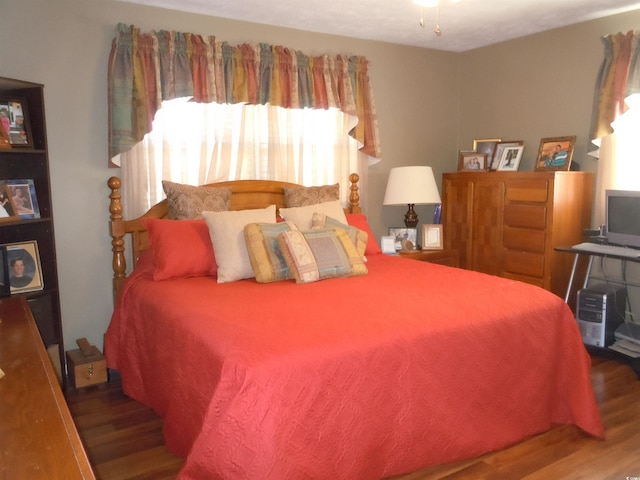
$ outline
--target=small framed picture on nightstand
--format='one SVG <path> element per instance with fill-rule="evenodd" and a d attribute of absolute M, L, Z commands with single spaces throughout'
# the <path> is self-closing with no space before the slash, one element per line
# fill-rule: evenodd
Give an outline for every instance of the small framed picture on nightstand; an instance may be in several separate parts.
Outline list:
<path fill-rule="evenodd" d="M 422 250 L 443 250 L 443 226 L 440 224 L 424 224 L 422 227 Z"/>
<path fill-rule="evenodd" d="M 392 236 L 382 236 L 381 239 L 381 249 L 384 254 L 396 254 L 395 242 L 395 238 Z"/>
<path fill-rule="evenodd" d="M 399 251 L 403 249 L 414 249 L 417 242 L 417 228 L 397 227 L 390 227 L 389 230 L 389 236 L 392 236 L 394 238 L 395 246 L 395 250 Z M 411 242 L 414 246 L 411 248 L 407 248 L 407 242 Z"/>

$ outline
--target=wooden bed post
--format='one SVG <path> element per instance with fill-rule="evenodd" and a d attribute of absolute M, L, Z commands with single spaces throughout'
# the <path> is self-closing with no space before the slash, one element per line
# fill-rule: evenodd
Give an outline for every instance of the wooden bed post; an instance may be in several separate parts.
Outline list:
<path fill-rule="evenodd" d="M 359 204 L 359 199 L 360 199 L 358 191 L 359 190 L 358 183 L 359 179 L 359 175 L 355 173 L 351 173 L 349 177 L 349 181 L 351 182 L 349 200 L 350 205 L 349 208 L 350 213 L 361 213 L 361 208 Z"/>
<path fill-rule="evenodd" d="M 108 185 L 111 191 L 109 211 L 110 213 L 110 232 L 112 239 L 112 250 L 113 254 L 112 265 L 114 273 L 113 282 L 113 290 L 114 300 L 125 278 L 126 264 L 124 253 L 124 228 L 122 216 L 123 211 L 121 201 L 121 195 L 119 191 L 121 184 L 119 177 L 112 176 L 108 181 Z"/>

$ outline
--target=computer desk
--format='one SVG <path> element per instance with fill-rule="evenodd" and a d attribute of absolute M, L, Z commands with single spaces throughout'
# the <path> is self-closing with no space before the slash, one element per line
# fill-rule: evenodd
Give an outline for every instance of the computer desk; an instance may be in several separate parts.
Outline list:
<path fill-rule="evenodd" d="M 640 258 L 635 258 L 610 254 L 605 254 L 594 252 L 586 252 L 581 250 L 577 250 L 569 246 L 557 246 L 554 250 L 575 254 L 575 256 L 565 296 L 565 302 L 569 302 L 569 296 L 572 289 L 576 274 L 579 259 L 581 255 L 585 255 L 589 257 L 588 264 L 582 288 L 586 288 L 590 278 L 594 257 L 604 257 L 626 261 L 630 261 L 636 263 L 640 263 Z M 631 283 L 626 281 L 624 282 L 619 282 L 626 286 L 629 285 L 637 287 L 640 287 L 640 285 Z"/>
<path fill-rule="evenodd" d="M 581 255 L 586 255 L 589 257 L 587 269 L 582 288 L 586 288 L 590 278 L 594 257 L 604 257 L 637 263 L 640 263 L 640 258 L 633 258 L 610 254 L 603 254 L 595 252 L 587 252 L 575 249 L 569 246 L 557 246 L 555 250 L 568 253 L 573 253 L 575 256 L 572 269 L 569 280 L 564 301 L 568 303 L 570 294 L 575 278 L 579 259 Z M 640 379 L 640 358 L 633 358 L 605 347 L 598 347 L 589 345 L 585 345 L 590 354 L 604 355 L 608 358 L 610 358 L 628 363 Z M 631 283 L 626 281 L 618 282 L 627 286 L 629 285 L 640 288 L 640 284 Z"/>

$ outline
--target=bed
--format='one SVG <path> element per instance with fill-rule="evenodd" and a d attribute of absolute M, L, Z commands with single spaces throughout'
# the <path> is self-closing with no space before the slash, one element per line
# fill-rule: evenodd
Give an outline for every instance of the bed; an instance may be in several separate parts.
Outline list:
<path fill-rule="evenodd" d="M 379 253 L 373 238 L 367 240 L 365 273 L 302 283 L 297 278 L 259 283 L 255 277 L 220 283 L 210 272 L 158 280 L 157 234 L 151 227 L 168 216 L 166 199 L 139 219 L 123 221 L 118 179 L 112 176 L 110 212 L 113 255 L 115 310 L 104 341 L 108 367 L 119 371 L 125 394 L 153 408 L 163 419 L 167 448 L 186 459 L 179 479 L 378 479 L 415 471 L 427 466 L 468 458 L 508 446 L 560 424 L 573 424 L 592 436 L 603 438 L 604 432 L 590 380 L 590 360 L 570 309 L 559 297 L 537 287 L 483 274 Z M 231 211 L 259 209 L 270 205 L 285 208 L 284 190 L 293 184 L 262 181 L 240 181 L 215 184 L 231 190 Z M 351 175 L 347 224 L 369 229 L 359 207 L 357 175 Z M 179 264 L 188 263 L 185 252 L 198 252 L 184 247 Z M 219 269 L 223 261 L 211 236 Z M 132 250 L 128 265 L 125 244 Z M 170 227 L 190 224 L 165 222 Z"/>

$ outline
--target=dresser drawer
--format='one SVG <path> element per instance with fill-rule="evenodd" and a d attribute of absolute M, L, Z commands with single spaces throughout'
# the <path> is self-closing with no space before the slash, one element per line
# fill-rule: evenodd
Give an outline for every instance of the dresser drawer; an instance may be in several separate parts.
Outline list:
<path fill-rule="evenodd" d="M 542 205 L 507 204 L 504 208 L 504 226 L 529 228 L 543 230 L 546 226 L 546 219 L 547 211 L 546 206 Z"/>
<path fill-rule="evenodd" d="M 518 181 L 506 182 L 505 198 L 507 202 L 524 202 L 543 203 L 547 202 L 549 189 L 548 182 L 547 180 L 522 180 Z"/>
<path fill-rule="evenodd" d="M 503 243 L 506 248 L 510 250 L 518 250 L 543 254 L 545 250 L 545 230 L 536 230 L 512 227 L 504 227 Z"/>
<path fill-rule="evenodd" d="M 531 277 L 542 278 L 544 274 L 544 255 L 540 254 L 504 249 L 503 268 L 504 272 L 508 272 L 530 276 Z"/>

